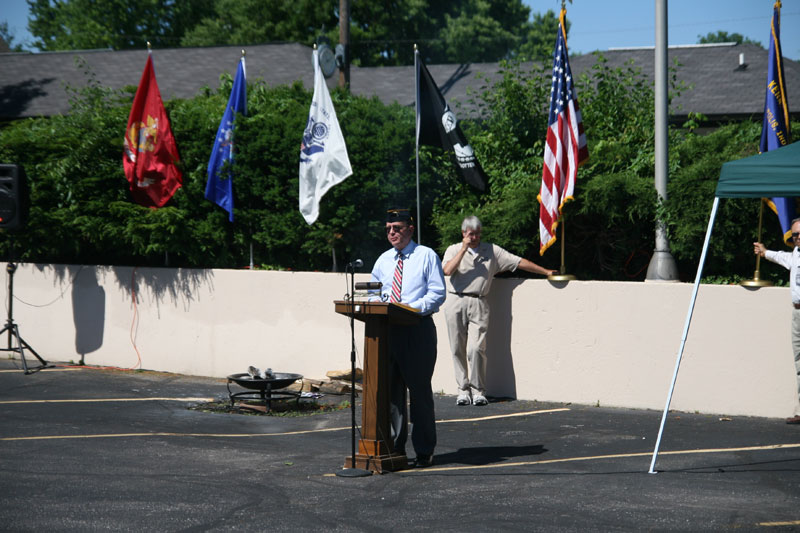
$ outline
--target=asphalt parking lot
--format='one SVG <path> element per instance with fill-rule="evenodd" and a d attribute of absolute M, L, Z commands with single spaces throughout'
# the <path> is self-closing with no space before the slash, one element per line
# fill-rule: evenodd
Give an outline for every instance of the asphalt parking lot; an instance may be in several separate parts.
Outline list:
<path fill-rule="evenodd" d="M 18 360 L 3 359 L 0 366 L 0 527 L 4 531 L 385 531 L 629 531 L 800 530 L 800 426 L 786 425 L 783 420 L 682 413 L 670 413 L 654 475 L 648 471 L 662 413 L 653 411 L 497 399 L 484 407 L 456 407 L 454 396 L 436 396 L 438 443 L 433 467 L 358 478 L 336 477 L 350 451 L 350 410 L 297 417 L 253 416 L 198 411 L 188 407 L 228 397 L 225 380 L 159 373 L 56 367 L 25 375 Z"/>

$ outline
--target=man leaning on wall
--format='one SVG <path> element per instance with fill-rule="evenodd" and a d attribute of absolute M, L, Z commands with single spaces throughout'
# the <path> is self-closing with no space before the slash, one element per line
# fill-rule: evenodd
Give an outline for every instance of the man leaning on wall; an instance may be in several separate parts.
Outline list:
<path fill-rule="evenodd" d="M 481 242 L 482 222 L 475 216 L 468 216 L 461 222 L 462 241 L 448 247 L 443 258 L 444 275 L 449 276 L 448 287 L 448 305 L 444 308 L 458 391 L 457 405 L 465 406 L 472 404 L 477 406 L 488 405 L 485 393 L 486 359 L 486 337 L 489 321 L 489 307 L 487 298 L 493 278 L 498 273 L 505 271 L 514 271 L 518 268 L 535 274 L 550 275 L 557 271 L 544 268 L 528 260 L 510 253 L 495 244 Z"/>

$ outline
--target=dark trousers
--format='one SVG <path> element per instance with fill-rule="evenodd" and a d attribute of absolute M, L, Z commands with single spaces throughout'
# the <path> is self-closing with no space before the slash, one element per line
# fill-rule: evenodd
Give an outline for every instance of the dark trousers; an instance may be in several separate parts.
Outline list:
<path fill-rule="evenodd" d="M 416 454 L 432 455 L 436 444 L 435 412 L 431 382 L 437 355 L 437 337 L 436 330 L 432 317 L 422 317 L 418 324 L 410 326 L 391 325 L 389 331 L 390 380 L 391 386 L 391 421 L 394 450 L 399 453 L 404 453 L 408 432 L 408 411 L 406 405 L 406 389 L 410 400 L 410 422 L 412 426 L 411 435 L 412 444 Z"/>

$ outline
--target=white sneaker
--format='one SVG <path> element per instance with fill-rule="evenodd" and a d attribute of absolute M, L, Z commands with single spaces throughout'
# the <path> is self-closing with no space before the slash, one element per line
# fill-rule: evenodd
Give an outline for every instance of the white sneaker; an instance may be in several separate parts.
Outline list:
<path fill-rule="evenodd" d="M 465 392 L 458 395 L 456 404 L 460 406 L 466 406 L 471 404 L 471 398 L 469 393 Z"/>
<path fill-rule="evenodd" d="M 479 393 L 478 393 L 474 396 L 472 404 L 478 406 L 483 406 L 488 405 L 489 402 L 485 396 Z"/>

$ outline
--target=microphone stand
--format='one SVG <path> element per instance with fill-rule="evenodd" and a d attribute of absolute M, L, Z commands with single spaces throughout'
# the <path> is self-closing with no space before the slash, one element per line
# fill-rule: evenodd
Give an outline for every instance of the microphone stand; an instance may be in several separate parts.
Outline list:
<path fill-rule="evenodd" d="M 351 447 L 352 455 L 350 468 L 345 468 L 336 472 L 336 475 L 340 477 L 362 477 L 371 476 L 372 472 L 365 469 L 356 468 L 356 422 L 355 399 L 355 376 L 356 372 L 355 341 L 354 323 L 355 319 L 355 305 L 354 301 L 355 295 L 354 277 L 355 273 L 355 267 L 353 261 L 346 266 L 345 275 L 350 269 L 350 318 L 351 340 L 351 443 Z"/>

